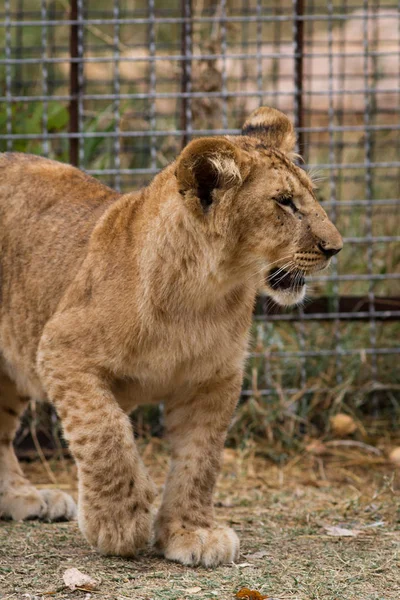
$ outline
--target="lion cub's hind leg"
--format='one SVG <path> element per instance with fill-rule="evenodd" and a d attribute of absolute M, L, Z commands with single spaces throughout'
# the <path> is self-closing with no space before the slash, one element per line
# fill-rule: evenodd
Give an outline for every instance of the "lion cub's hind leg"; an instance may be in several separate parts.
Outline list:
<path fill-rule="evenodd" d="M 60 520 L 72 520 L 76 514 L 75 504 L 71 497 L 63 492 L 56 490 L 37 490 L 25 477 L 15 455 L 12 442 L 19 424 L 20 417 L 27 405 L 29 399 L 20 397 L 13 382 L 5 375 L 0 372 L 0 518 L 6 518 L 16 520 L 21 520 L 37 518 L 51 521 Z"/>

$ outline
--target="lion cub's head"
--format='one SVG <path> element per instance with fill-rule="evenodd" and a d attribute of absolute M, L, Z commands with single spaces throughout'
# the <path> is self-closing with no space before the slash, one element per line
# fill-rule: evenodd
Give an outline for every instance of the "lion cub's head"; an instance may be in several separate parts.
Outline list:
<path fill-rule="evenodd" d="M 342 249 L 342 238 L 315 197 L 312 180 L 293 161 L 295 138 L 293 126 L 287 117 L 275 109 L 263 107 L 255 111 L 245 123 L 241 135 L 198 139 L 188 145 L 177 160 L 175 173 L 179 191 L 187 208 L 211 241 L 223 248 L 221 267 L 243 275 L 264 271 L 268 294 L 281 305 L 296 304 L 305 296 L 305 276 L 327 266 L 332 256 Z"/>

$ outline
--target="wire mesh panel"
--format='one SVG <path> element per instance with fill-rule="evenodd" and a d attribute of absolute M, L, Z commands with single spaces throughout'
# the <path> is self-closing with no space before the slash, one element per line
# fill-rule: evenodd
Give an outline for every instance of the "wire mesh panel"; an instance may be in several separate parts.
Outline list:
<path fill-rule="evenodd" d="M 246 115 L 262 104 L 274 106 L 289 114 L 296 124 L 300 152 L 318 180 L 319 198 L 345 238 L 345 247 L 329 272 L 310 277 L 310 298 L 303 307 L 282 314 L 261 295 L 254 320 L 254 341 L 243 393 L 251 398 L 250 409 L 264 415 L 264 398 L 292 418 L 292 427 L 300 427 L 313 415 L 344 400 L 352 410 L 371 401 L 377 410 L 381 402 L 397 407 L 399 385 L 400 277 L 399 269 L 400 95 L 400 13 L 397 1 L 242 0 L 171 0 L 167 2 L 116 0 L 5 0 L 0 10 L 2 47 L 0 125 L 1 149 L 36 153 L 75 164 L 123 192 L 147 183 L 193 136 L 239 132 Z"/>

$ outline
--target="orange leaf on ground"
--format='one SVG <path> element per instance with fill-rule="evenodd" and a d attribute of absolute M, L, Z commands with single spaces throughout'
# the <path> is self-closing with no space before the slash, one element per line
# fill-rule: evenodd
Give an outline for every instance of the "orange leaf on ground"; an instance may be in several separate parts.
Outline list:
<path fill-rule="evenodd" d="M 255 590 L 251 590 L 247 588 L 242 588 L 236 593 L 235 597 L 237 598 L 241 598 L 245 600 L 265 600 L 269 597 L 265 595 L 263 595 L 259 592 Z"/>

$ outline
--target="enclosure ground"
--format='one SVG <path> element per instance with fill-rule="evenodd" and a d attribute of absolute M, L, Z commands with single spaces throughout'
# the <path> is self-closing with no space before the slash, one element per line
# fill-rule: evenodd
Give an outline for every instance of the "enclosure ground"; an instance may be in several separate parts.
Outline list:
<path fill-rule="evenodd" d="M 151 551 L 141 554 L 136 560 L 102 557 L 90 548 L 81 536 L 76 523 L 0 523 L 0 599 L 5 600 L 43 598 L 95 600 L 106 599 L 168 600 L 207 599 L 231 600 L 242 587 L 256 590 L 269 598 L 284 600 L 398 600 L 400 596 L 400 474 L 393 471 L 384 457 L 344 447 L 299 455 L 281 468 L 262 458 L 263 448 L 251 447 L 241 451 L 226 450 L 224 468 L 215 499 L 217 519 L 230 523 L 240 535 L 242 544 L 241 555 L 237 563 L 210 570 L 202 568 L 188 568 L 162 560 Z M 167 456 L 161 444 L 155 440 L 144 451 L 145 460 L 160 490 L 167 466 Z M 63 572 L 72 566 L 100 581 L 90 596 L 84 591 L 70 592 L 63 584 Z M 51 464 L 59 486 L 76 494 L 75 468 L 68 462 Z M 30 463 L 24 468 L 39 487 L 51 487 L 48 475 L 40 463 Z M 351 535 L 346 538 L 338 527 L 345 528 Z"/>

